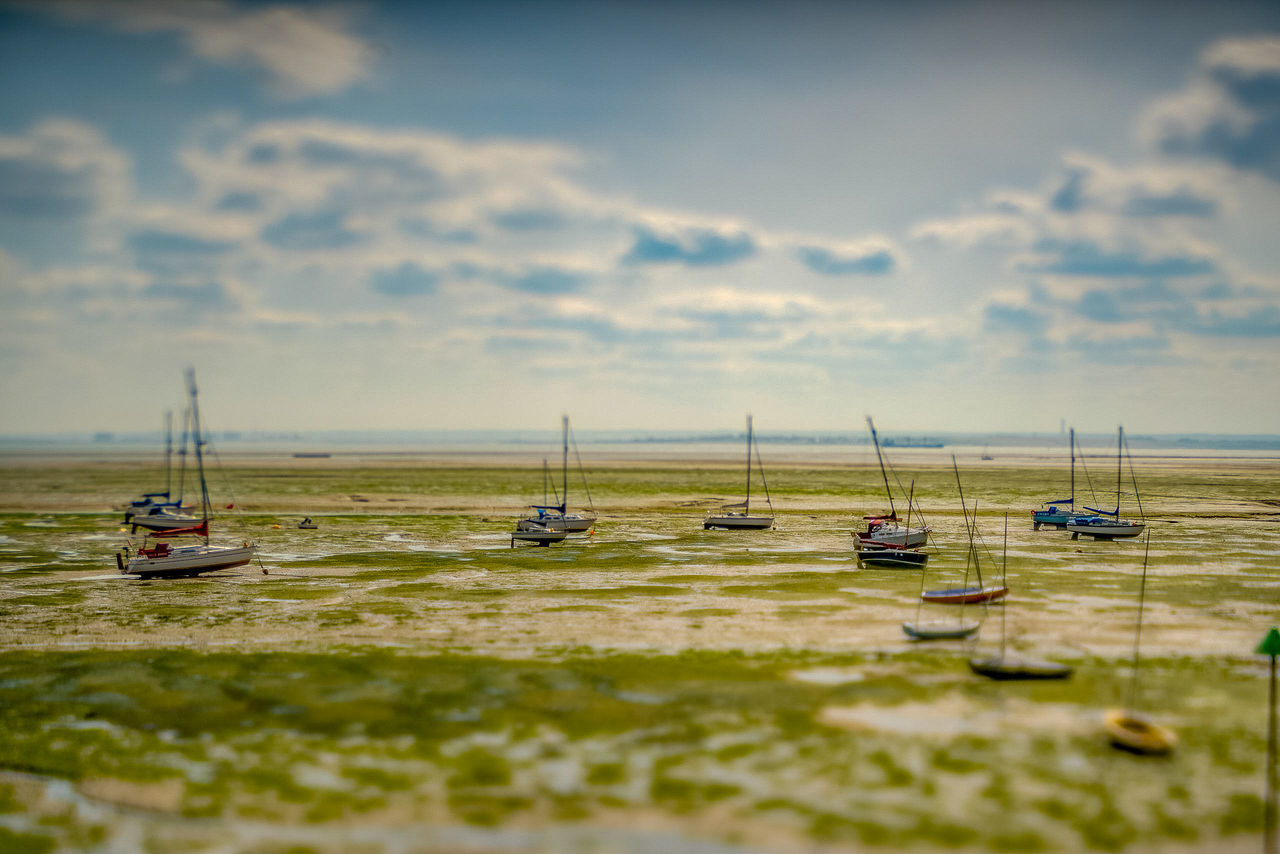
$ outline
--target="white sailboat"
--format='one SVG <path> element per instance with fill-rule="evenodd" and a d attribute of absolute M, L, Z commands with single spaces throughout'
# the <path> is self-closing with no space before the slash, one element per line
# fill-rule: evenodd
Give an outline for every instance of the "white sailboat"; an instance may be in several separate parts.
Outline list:
<path fill-rule="evenodd" d="M 201 495 L 201 517 L 192 519 L 195 524 L 161 530 L 149 530 L 136 551 L 127 546 L 116 555 L 117 566 L 123 574 L 137 575 L 144 579 L 156 577 L 184 577 L 249 564 L 255 553 L 255 546 L 247 541 L 238 546 L 212 545 L 209 540 L 211 505 L 203 465 L 203 441 L 200 430 L 197 389 L 193 369 L 187 369 L 186 378 L 191 404 L 190 416 Z M 173 545 L 168 542 L 168 537 L 195 536 L 202 539 L 200 543 Z"/>
<path fill-rule="evenodd" d="M 908 525 L 901 524 L 897 515 L 877 434 L 872 418 L 868 415 L 867 419 L 890 506 L 889 514 L 884 514 L 865 516 L 864 519 L 868 524 L 866 531 L 856 533 L 858 540 L 863 544 L 904 548 L 915 548 L 923 546 L 927 541 L 929 528 L 925 526 L 913 528 Z"/>
<path fill-rule="evenodd" d="M 1073 426 L 1069 433 L 1070 465 L 1070 480 L 1071 496 L 1067 499 L 1060 499 L 1044 502 L 1041 509 L 1032 511 L 1033 531 L 1045 526 L 1059 530 L 1065 529 L 1068 524 L 1076 518 L 1089 515 L 1077 512 L 1075 494 L 1075 467 L 1076 459 Z"/>
<path fill-rule="evenodd" d="M 1008 652 L 1006 638 L 1006 617 L 1009 607 L 1007 603 L 1001 610 L 1001 627 L 1000 646 L 998 654 L 985 657 L 977 657 L 969 659 L 969 666 L 974 673 L 997 681 L 1015 681 L 1065 679 L 1072 675 L 1074 668 L 1068 665 Z M 1002 583 L 1007 588 L 1007 553 L 1008 517 L 1006 513 L 1004 523 L 1004 546 L 1002 560 Z"/>
<path fill-rule="evenodd" d="M 178 494 L 177 500 L 172 498 L 172 457 L 173 451 L 172 412 L 165 412 L 166 435 L 165 446 L 165 488 L 163 492 L 144 493 L 125 508 L 124 522 L 131 525 L 134 533 L 139 528 L 154 530 L 188 527 L 198 524 L 199 518 L 190 514 L 191 508 L 183 505 L 182 498 L 185 476 L 186 446 L 187 434 L 185 425 L 181 446 L 178 451 L 181 461 Z M 189 420 L 189 412 L 184 416 Z"/>
<path fill-rule="evenodd" d="M 742 530 L 759 530 L 773 528 L 775 520 L 761 462 L 759 458 L 758 448 L 754 440 L 752 415 L 747 415 L 747 468 L 745 500 L 741 503 L 725 505 L 718 514 L 708 514 L 704 520 L 703 529 Z M 751 515 L 750 510 L 751 486 L 751 467 L 753 448 L 765 492 L 765 500 L 769 510 L 769 515 Z"/>
<path fill-rule="evenodd" d="M 1118 432 L 1116 507 L 1115 511 L 1105 511 L 1094 508 L 1084 508 L 1098 515 L 1088 516 L 1076 516 L 1067 522 L 1066 529 L 1072 533 L 1072 539 L 1077 539 L 1082 534 L 1098 539 L 1132 538 L 1141 535 L 1145 527 L 1145 521 L 1136 522 L 1119 518 L 1125 441 L 1122 425 Z M 1135 498 L 1137 495 L 1136 477 L 1134 478 Z M 1141 503 L 1138 497 L 1139 514 L 1141 514 Z M 1132 477 L 1132 464 L 1130 466 Z"/>
<path fill-rule="evenodd" d="M 556 495 L 557 504 L 549 504 L 546 500 L 546 473 L 544 460 L 544 503 L 540 505 L 532 505 L 535 515 L 517 521 L 517 533 L 557 532 L 566 533 L 581 533 L 591 531 L 598 517 L 593 508 L 584 475 L 583 482 L 589 509 L 586 513 L 568 513 L 568 478 L 567 474 L 570 439 L 569 419 L 566 414 L 562 419 L 563 430 L 562 481 L 563 492 Z M 579 470 L 581 474 L 581 462 L 579 458 Z"/>

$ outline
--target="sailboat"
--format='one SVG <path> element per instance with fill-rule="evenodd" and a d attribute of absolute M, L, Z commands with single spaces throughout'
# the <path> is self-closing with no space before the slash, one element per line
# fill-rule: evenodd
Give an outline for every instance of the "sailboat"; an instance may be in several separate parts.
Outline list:
<path fill-rule="evenodd" d="M 870 566 L 885 568 L 904 569 L 925 568 L 930 554 L 917 548 L 910 548 L 885 542 L 863 541 L 856 532 L 852 532 L 859 567 Z M 913 504 L 914 486 L 913 480 L 908 500 L 908 508 L 906 524 L 909 530 Z"/>
<path fill-rule="evenodd" d="M 953 465 L 969 540 L 969 546 L 967 558 L 965 587 L 923 591 L 920 596 L 923 601 L 938 604 L 973 604 L 994 601 L 1008 595 L 1008 586 L 985 587 L 982 580 L 980 561 L 976 543 L 976 530 L 977 508 L 976 503 L 972 523 L 967 512 L 957 464 L 953 455 Z M 967 585 L 968 568 L 971 564 L 974 568 L 979 583 L 975 588 Z"/>
<path fill-rule="evenodd" d="M 977 621 L 964 619 L 963 603 L 956 622 L 935 620 L 927 622 L 921 620 L 921 610 L 924 603 L 925 572 L 921 572 L 920 595 L 917 599 L 917 607 L 915 621 L 902 624 L 903 631 L 909 638 L 920 641 L 933 640 L 950 640 L 963 639 L 971 636 L 979 630 L 981 624 Z"/>
<path fill-rule="evenodd" d="M 970 658 L 969 663 L 972 672 L 999 681 L 1064 679 L 1072 675 L 1074 669 L 1069 665 L 1008 653 L 1006 641 L 1006 618 L 1008 607 L 1001 609 L 1001 626 L 1000 649 L 998 655 L 981 658 Z M 1002 580 L 1007 588 L 1007 551 L 1008 517 L 1006 513 L 1005 520 L 1004 543 L 1002 559 Z"/>
<path fill-rule="evenodd" d="M 140 527 L 150 530 L 187 527 L 197 524 L 200 520 L 189 513 L 191 508 L 184 506 L 181 499 L 185 478 L 186 446 L 186 427 L 183 436 L 182 444 L 178 452 L 181 459 L 178 499 L 172 499 L 172 457 L 173 451 L 172 412 L 165 412 L 166 435 L 165 446 L 165 488 L 163 492 L 144 493 L 125 509 L 124 524 L 131 524 L 133 533 Z"/>
<path fill-rule="evenodd" d="M 1112 745 L 1118 749 L 1145 755 L 1161 755 L 1169 753 L 1176 747 L 1177 739 L 1173 732 L 1135 711 L 1138 704 L 1139 680 L 1140 642 L 1149 550 L 1149 531 L 1146 542 L 1135 631 L 1132 671 L 1125 709 L 1109 709 L 1104 716 L 1104 725 Z"/>
<path fill-rule="evenodd" d="M 757 446 L 754 439 L 752 415 L 747 415 L 747 455 L 746 496 L 743 502 L 724 506 L 719 514 L 708 514 L 704 521 L 703 529 L 746 530 L 759 530 L 773 527 L 774 523 L 772 507 Z M 765 516 L 760 515 L 752 516 L 750 512 L 751 480 L 751 466 L 753 449 L 764 487 L 766 504 L 769 508 L 769 515 Z"/>
<path fill-rule="evenodd" d="M 547 546 L 552 543 L 565 541 L 569 533 L 562 527 L 556 528 L 550 527 L 540 521 L 541 517 L 518 520 L 516 529 L 511 535 L 511 546 L 513 547 L 518 543 L 528 543 L 541 546 Z M 563 505 L 550 505 L 546 503 L 547 487 L 550 478 L 547 460 L 543 459 L 543 470 L 544 505 L 534 505 L 539 511 L 552 509 Z"/>
<path fill-rule="evenodd" d="M 211 506 L 203 465 L 203 441 L 200 430 L 197 389 L 193 370 L 188 368 L 186 375 L 190 404 L 190 417 L 201 495 L 201 516 L 190 526 L 148 531 L 141 546 L 134 553 L 129 546 L 116 554 L 116 565 L 122 573 L 136 575 L 142 578 L 195 576 L 199 574 L 248 564 L 254 556 L 255 547 L 246 541 L 240 546 L 212 545 L 209 541 Z M 170 545 L 168 538 L 188 535 L 200 537 L 203 542 L 187 545 Z"/>
<path fill-rule="evenodd" d="M 1060 530 L 1065 529 L 1068 523 L 1078 517 L 1086 514 L 1077 513 L 1075 505 L 1075 465 L 1076 461 L 1074 437 L 1074 428 L 1070 428 L 1069 435 L 1071 486 L 1071 497 L 1067 499 L 1062 499 L 1044 502 L 1041 509 L 1032 511 L 1033 530 L 1039 530 L 1043 525 Z M 1058 505 L 1066 505 L 1069 507 L 1065 508 Z"/>
<path fill-rule="evenodd" d="M 1145 522 L 1136 522 L 1119 518 L 1124 452 L 1125 443 L 1122 425 L 1118 432 L 1116 507 L 1115 511 L 1105 511 L 1094 508 L 1084 508 L 1098 515 L 1090 516 L 1078 516 L 1070 520 L 1065 526 L 1068 531 L 1072 532 L 1072 539 L 1078 539 L 1080 533 L 1098 539 L 1132 538 L 1141 535 L 1145 527 Z M 1136 477 L 1134 479 L 1134 491 L 1137 496 Z M 1141 503 L 1138 497 L 1139 514 L 1141 514 Z M 1132 477 L 1132 465 L 1130 461 L 1130 469 Z"/>
<path fill-rule="evenodd" d="M 898 524 L 898 518 L 877 433 L 872 420 L 869 415 L 867 419 L 890 506 L 890 514 L 884 514 L 865 516 L 863 520 L 868 523 L 866 531 L 856 533 L 857 539 L 863 543 L 884 544 L 907 548 L 923 546 L 927 541 L 929 529 L 923 526 L 915 528 Z"/>
<path fill-rule="evenodd" d="M 568 513 L 568 483 L 567 468 L 570 440 L 569 419 L 566 414 L 562 417 L 563 433 L 562 480 L 563 492 L 556 495 L 557 504 L 549 504 L 546 499 L 547 469 L 544 459 L 544 504 L 531 506 L 537 515 L 517 521 L 517 533 L 534 533 L 544 531 L 570 533 L 580 533 L 590 531 L 598 517 L 593 508 L 586 513 Z M 591 505 L 589 490 L 586 490 L 589 508 Z M 583 480 L 585 490 L 586 479 L 584 475 Z M 581 473 L 581 462 L 579 458 L 579 469 Z"/>

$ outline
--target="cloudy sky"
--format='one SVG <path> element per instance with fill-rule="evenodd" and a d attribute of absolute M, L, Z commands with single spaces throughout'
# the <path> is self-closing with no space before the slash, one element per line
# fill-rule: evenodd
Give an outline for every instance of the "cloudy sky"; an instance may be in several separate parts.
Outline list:
<path fill-rule="evenodd" d="M 299 3 L 41 0 L 0 4 L 0 433 L 153 429 L 182 399 L 182 367 L 198 369 L 205 412 L 223 430 L 554 428 L 565 411 L 579 429 L 736 429 L 750 410 L 761 429 L 857 431 L 868 412 L 887 430 L 1057 430 L 1061 419 L 1090 431 L 1280 433 L 1280 6 L 1274 3 L 992 2 L 581 2 Z"/>

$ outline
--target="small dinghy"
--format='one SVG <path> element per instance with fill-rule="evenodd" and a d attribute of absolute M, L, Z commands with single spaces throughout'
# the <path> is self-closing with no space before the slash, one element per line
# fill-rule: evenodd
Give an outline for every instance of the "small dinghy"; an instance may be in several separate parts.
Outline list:
<path fill-rule="evenodd" d="M 975 634 L 979 629 L 981 624 L 975 621 L 962 621 L 956 622 L 944 621 L 903 623 L 902 627 L 905 634 L 913 640 L 925 641 L 930 640 L 954 640 L 967 638 Z"/>
<path fill-rule="evenodd" d="M 318 525 L 309 517 L 305 517 L 298 525 L 298 529 L 305 529 L 310 530 L 317 529 Z"/>
<path fill-rule="evenodd" d="M 977 604 L 994 601 L 1005 597 L 1009 592 L 1007 587 L 990 587 L 978 586 L 926 591 L 921 594 L 921 599 L 926 602 L 938 604 Z"/>
<path fill-rule="evenodd" d="M 519 530 L 511 534 L 511 546 L 514 547 L 518 542 L 542 546 L 548 546 L 552 543 L 562 542 L 568 537 L 567 532 L 561 530 L 539 529 L 537 530 Z"/>
<path fill-rule="evenodd" d="M 1112 747 L 1139 755 L 1164 755 L 1173 751 L 1177 743 L 1176 735 L 1171 730 L 1156 723 L 1145 716 L 1135 711 L 1139 703 L 1140 685 L 1139 681 L 1140 643 L 1149 551 L 1150 532 L 1147 532 L 1136 621 L 1132 668 L 1125 710 L 1109 709 L 1104 716 L 1104 726 Z"/>
<path fill-rule="evenodd" d="M 1177 743 L 1176 735 L 1170 730 L 1140 715 L 1117 709 L 1111 709 L 1104 716 L 1104 727 L 1108 734 L 1112 747 L 1141 755 L 1164 755 L 1173 751 Z"/>
<path fill-rule="evenodd" d="M 976 674 L 999 681 L 1039 680 L 1064 679 L 1070 677 L 1074 669 L 1069 665 L 1032 658 L 1002 653 L 982 659 L 970 659 L 969 664 L 972 671 Z"/>

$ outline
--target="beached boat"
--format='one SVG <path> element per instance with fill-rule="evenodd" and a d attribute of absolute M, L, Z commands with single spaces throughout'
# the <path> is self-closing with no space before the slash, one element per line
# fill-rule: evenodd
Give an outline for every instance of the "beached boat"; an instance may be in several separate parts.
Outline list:
<path fill-rule="evenodd" d="M 1144 716 L 1122 710 L 1112 709 L 1104 714 L 1104 727 L 1109 737 L 1110 744 L 1120 750 L 1143 755 L 1163 755 L 1171 752 L 1177 747 L 1177 738 L 1173 731 L 1152 721 Z"/>
<path fill-rule="evenodd" d="M 725 505 L 718 514 L 708 514 L 705 518 L 703 524 L 704 529 L 739 530 L 759 530 L 773 528 L 775 520 L 762 464 L 759 457 L 759 452 L 753 436 L 753 416 L 747 415 L 747 424 L 746 495 L 744 502 Z M 753 450 L 764 488 L 766 504 L 769 508 L 769 515 L 751 515 L 750 510 L 751 486 L 751 469 Z"/>
<path fill-rule="evenodd" d="M 927 563 L 929 555 L 918 547 L 911 547 L 889 543 L 862 540 L 854 531 L 852 534 L 859 567 L 868 566 L 899 569 L 908 569 L 923 568 Z M 907 528 L 909 528 L 914 492 L 913 480 L 908 500 Z"/>
<path fill-rule="evenodd" d="M 547 498 L 548 471 L 544 460 L 544 504 L 531 506 L 536 515 L 521 519 L 517 523 L 517 533 L 535 533 L 543 531 L 570 533 L 591 532 L 598 517 L 593 508 L 585 513 L 568 513 L 568 462 L 570 439 L 569 419 L 566 414 L 562 419 L 563 431 L 562 480 L 562 492 L 555 492 L 556 503 L 548 503 Z M 590 493 L 583 473 L 583 483 L 589 506 L 591 506 Z M 581 462 L 579 458 L 577 466 L 582 474 Z M 545 542 L 557 541 L 546 538 Z"/>
<path fill-rule="evenodd" d="M 901 524 L 896 509 L 878 436 L 872 419 L 869 415 L 866 420 L 871 434 L 890 507 L 890 513 L 864 516 L 863 520 L 868 523 L 865 531 L 855 533 L 860 541 L 867 543 L 894 545 L 910 548 L 923 546 L 927 542 L 929 530 L 927 526 L 912 528 L 908 525 Z"/>
<path fill-rule="evenodd" d="M 1135 710 L 1139 707 L 1140 644 L 1149 552 L 1150 535 L 1148 531 L 1146 539 L 1135 628 L 1132 667 L 1125 708 L 1108 710 L 1104 717 L 1104 728 L 1113 747 L 1129 752 L 1146 755 L 1161 755 L 1169 753 L 1176 747 L 1177 739 L 1172 731 Z"/>
<path fill-rule="evenodd" d="M 1033 530 L 1039 530 L 1042 526 L 1062 530 L 1074 519 L 1083 515 L 1077 512 L 1075 502 L 1075 467 L 1076 459 L 1074 441 L 1074 428 L 1070 428 L 1069 435 L 1070 461 L 1070 482 L 1071 494 L 1070 498 L 1043 502 L 1041 509 L 1032 511 Z"/>
<path fill-rule="evenodd" d="M 937 640 L 959 640 L 968 638 L 975 634 L 981 626 L 980 622 L 969 620 L 950 621 L 942 620 L 924 622 L 918 621 L 902 624 L 903 631 L 909 638 L 920 641 Z"/>
<path fill-rule="evenodd" d="M 562 530 L 536 529 L 516 530 L 511 535 L 511 542 L 512 548 L 518 543 L 531 544 L 541 546 L 548 546 L 553 543 L 562 542 L 567 538 L 568 533 Z"/>
<path fill-rule="evenodd" d="M 925 571 L 921 572 L 920 595 L 917 600 L 915 621 L 903 623 L 902 628 L 905 634 L 913 640 L 921 641 L 965 639 L 977 634 L 982 624 L 976 620 L 966 620 L 963 605 L 954 620 L 944 619 L 921 620 L 922 608 L 925 601 L 923 597 L 925 580 Z"/>
<path fill-rule="evenodd" d="M 929 554 L 918 549 L 881 543 L 865 543 L 854 534 L 854 539 L 856 558 L 859 566 L 868 566 L 899 569 L 921 569 L 927 564 Z"/>
<path fill-rule="evenodd" d="M 995 655 L 971 658 L 968 663 L 973 673 L 992 679 L 1002 681 L 1065 679 L 1072 675 L 1074 668 L 1068 665 L 1012 653 L 1007 650 L 1007 640 L 1006 627 L 1008 606 L 1001 609 L 1000 643 L 999 652 Z M 1007 578 L 1007 552 L 1008 518 L 1007 513 L 1005 519 L 1004 542 L 1002 560 L 1002 580 Z"/>
<path fill-rule="evenodd" d="M 191 576 L 248 564 L 256 553 L 254 545 L 246 541 L 239 545 L 215 545 L 210 542 L 211 505 L 203 465 L 203 445 L 199 422 L 198 394 L 193 370 L 189 369 L 186 375 L 191 408 L 191 427 L 201 494 L 201 516 L 194 525 L 147 531 L 141 546 L 134 550 L 129 546 L 115 555 L 120 572 L 145 578 Z M 171 545 L 167 539 L 181 536 L 201 537 L 202 543 Z"/>
<path fill-rule="evenodd" d="M 1106 511 L 1093 508 L 1084 508 L 1094 515 L 1078 516 L 1069 521 L 1065 526 L 1072 534 L 1072 539 L 1077 539 L 1082 534 L 1098 539 L 1107 540 L 1122 538 L 1132 538 L 1141 535 L 1145 527 L 1145 521 L 1137 522 L 1120 519 L 1120 502 L 1122 491 L 1123 464 L 1125 447 L 1123 427 L 1120 427 L 1118 433 L 1116 507 L 1114 511 Z M 1139 511 L 1141 515 L 1141 503 L 1137 493 L 1136 477 L 1133 477 L 1132 466 L 1130 461 L 1130 470 Z"/>
<path fill-rule="evenodd" d="M 921 591 L 920 598 L 925 602 L 936 604 L 958 604 L 962 605 L 987 603 L 1001 599 L 1008 594 L 1008 587 L 1002 584 L 998 586 L 987 586 L 982 582 L 981 565 L 976 544 L 976 528 L 977 504 L 971 522 L 967 510 L 957 464 L 953 455 L 952 460 L 969 542 L 966 562 L 965 583 L 963 587 Z M 978 582 L 977 586 L 969 586 L 967 582 L 970 566 L 974 570 Z"/>
<path fill-rule="evenodd" d="M 182 461 L 180 472 L 178 499 L 172 498 L 172 466 L 173 446 L 172 412 L 165 413 L 165 491 L 144 493 L 124 508 L 124 523 L 134 525 L 133 532 L 140 528 L 154 530 L 187 527 L 197 524 L 200 520 L 190 513 L 191 507 L 183 505 L 181 498 L 183 483 L 185 479 L 186 431 L 184 427 L 183 441 L 178 453 Z"/>
<path fill-rule="evenodd" d="M 299 529 L 312 530 L 317 529 L 318 525 L 309 517 L 305 517 L 297 526 Z"/>

